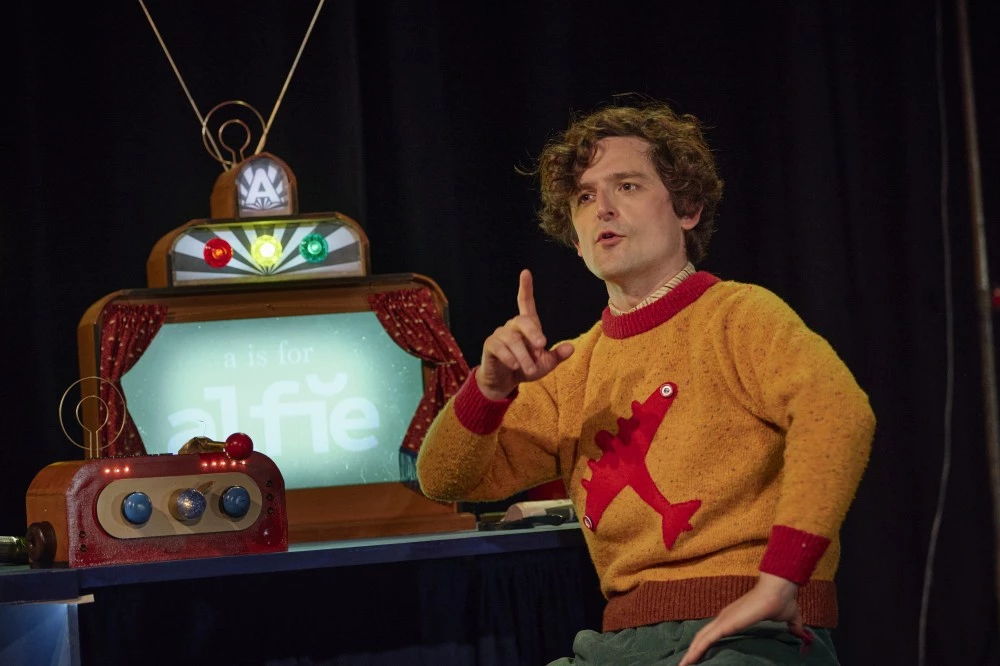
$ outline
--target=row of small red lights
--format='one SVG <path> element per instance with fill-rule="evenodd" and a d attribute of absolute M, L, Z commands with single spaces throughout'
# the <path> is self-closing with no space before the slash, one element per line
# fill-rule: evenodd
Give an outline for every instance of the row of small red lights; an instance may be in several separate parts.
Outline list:
<path fill-rule="evenodd" d="M 224 468 L 227 462 L 233 467 L 246 465 L 246 459 L 250 457 L 253 451 L 253 443 L 251 438 L 244 433 L 237 432 L 230 435 L 226 440 L 224 446 L 225 453 L 221 457 L 217 457 L 209 463 L 202 455 L 202 468 Z M 131 467 L 127 466 L 104 467 L 104 474 L 110 474 L 113 470 L 114 474 L 129 473 Z"/>
<path fill-rule="evenodd" d="M 227 461 L 227 460 L 214 460 L 210 463 L 203 461 L 201 467 L 206 468 L 210 467 L 215 468 L 217 467 L 222 468 L 226 467 L 226 463 L 229 462 L 229 467 L 236 467 L 238 464 L 244 466 L 246 465 L 246 461 L 242 460 L 238 461 L 234 460 Z"/>
<path fill-rule="evenodd" d="M 212 467 L 213 468 L 225 468 L 228 461 L 230 467 L 236 467 L 237 465 L 246 466 L 246 460 L 235 461 L 237 460 L 214 460 L 210 463 L 204 460 L 201 466 L 204 468 Z M 107 467 L 102 471 L 106 474 L 116 474 L 129 473 L 130 469 L 129 465 L 124 467 Z"/>

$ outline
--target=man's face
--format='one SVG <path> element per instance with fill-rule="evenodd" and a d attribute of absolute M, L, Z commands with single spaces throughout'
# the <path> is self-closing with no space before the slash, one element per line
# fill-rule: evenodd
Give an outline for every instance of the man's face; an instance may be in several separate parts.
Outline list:
<path fill-rule="evenodd" d="M 573 223 L 577 238 L 575 245 L 590 271 L 607 283 L 614 303 L 616 290 L 632 297 L 642 298 L 663 284 L 683 268 L 687 261 L 683 232 L 698 224 L 700 211 L 691 217 L 681 218 L 675 213 L 669 193 L 649 157 L 650 143 L 635 137 L 608 137 L 599 141 L 591 164 L 581 175 L 577 191 L 570 202 Z"/>

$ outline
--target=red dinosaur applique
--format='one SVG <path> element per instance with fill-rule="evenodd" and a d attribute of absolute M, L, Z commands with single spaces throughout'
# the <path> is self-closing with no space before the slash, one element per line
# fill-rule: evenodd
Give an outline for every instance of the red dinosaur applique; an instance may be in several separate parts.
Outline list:
<path fill-rule="evenodd" d="M 668 382 L 657 388 L 644 403 L 632 402 L 632 418 L 619 418 L 617 436 L 602 430 L 597 433 L 595 440 L 602 452 L 600 459 L 587 461 L 592 477 L 581 481 L 587 495 L 583 523 L 589 530 L 596 531 L 604 511 L 625 487 L 630 487 L 651 507 L 662 516 L 663 541 L 667 549 L 671 549 L 681 532 L 693 529 L 689 521 L 701 505 L 701 500 L 692 500 L 676 504 L 670 503 L 658 489 L 651 476 L 645 461 L 653 437 L 677 395 L 677 385 Z"/>

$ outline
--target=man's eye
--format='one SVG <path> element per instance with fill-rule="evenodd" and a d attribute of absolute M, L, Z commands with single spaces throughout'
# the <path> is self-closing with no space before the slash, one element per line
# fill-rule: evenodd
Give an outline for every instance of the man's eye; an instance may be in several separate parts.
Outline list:
<path fill-rule="evenodd" d="M 593 197 L 592 193 L 583 193 L 578 195 L 577 202 L 578 205 L 591 201 Z"/>
<path fill-rule="evenodd" d="M 621 188 L 625 191 L 633 191 L 638 189 L 638 185 L 634 183 L 626 182 L 627 183 L 622 183 Z"/>

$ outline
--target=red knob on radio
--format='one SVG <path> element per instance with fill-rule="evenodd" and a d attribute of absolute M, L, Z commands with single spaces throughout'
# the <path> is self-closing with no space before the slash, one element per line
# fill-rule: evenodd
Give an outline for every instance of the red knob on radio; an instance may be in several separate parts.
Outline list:
<path fill-rule="evenodd" d="M 225 451 L 229 458 L 236 460 L 244 460 L 250 457 L 253 450 L 253 444 L 251 438 L 244 433 L 237 432 L 230 435 L 225 442 Z"/>

